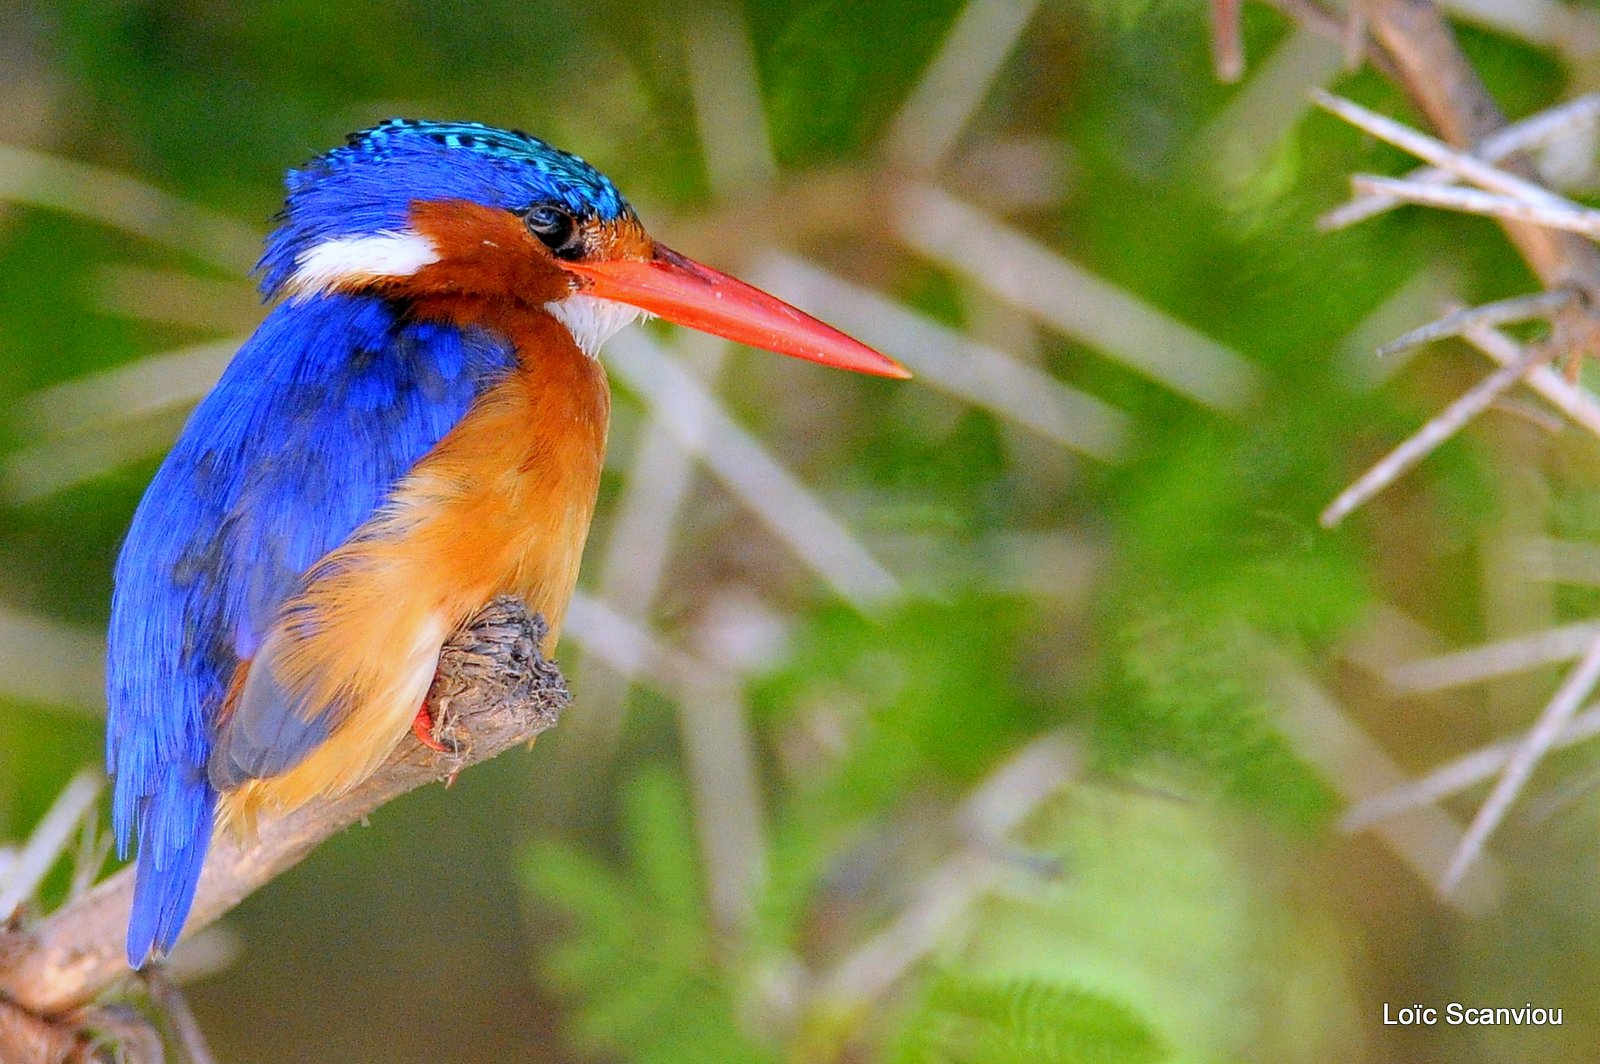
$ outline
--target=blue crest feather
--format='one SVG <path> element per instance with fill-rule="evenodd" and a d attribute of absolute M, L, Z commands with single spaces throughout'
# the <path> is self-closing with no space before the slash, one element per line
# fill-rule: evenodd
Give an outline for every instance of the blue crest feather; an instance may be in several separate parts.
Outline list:
<path fill-rule="evenodd" d="M 286 223 L 271 235 L 257 269 L 266 295 L 278 293 L 304 253 L 329 238 L 405 230 L 413 202 L 458 199 L 520 212 L 542 203 L 559 204 L 579 218 L 615 219 L 632 211 L 610 180 L 583 160 L 526 134 L 477 124 L 393 119 L 349 137 L 346 145 L 325 154 L 288 175 L 288 196 L 280 218 Z"/>

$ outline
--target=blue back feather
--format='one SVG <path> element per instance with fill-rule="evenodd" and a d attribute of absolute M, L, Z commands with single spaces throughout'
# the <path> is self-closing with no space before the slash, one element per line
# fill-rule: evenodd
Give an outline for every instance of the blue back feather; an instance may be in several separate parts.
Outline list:
<path fill-rule="evenodd" d="M 371 516 L 396 481 L 462 417 L 475 397 L 514 363 L 508 344 L 485 332 L 407 320 L 396 305 L 370 296 L 328 295 L 278 306 L 233 360 L 217 387 L 196 411 L 138 508 L 116 568 L 109 655 L 108 769 L 114 775 L 114 827 L 122 855 L 137 833 L 140 864 L 128 945 L 131 964 L 172 947 L 182 927 L 208 843 L 217 794 L 206 774 L 214 739 L 214 717 L 239 660 L 251 657 L 302 573 Z M 299 735 L 278 737 L 295 761 L 325 736 L 323 722 L 307 722 Z"/>

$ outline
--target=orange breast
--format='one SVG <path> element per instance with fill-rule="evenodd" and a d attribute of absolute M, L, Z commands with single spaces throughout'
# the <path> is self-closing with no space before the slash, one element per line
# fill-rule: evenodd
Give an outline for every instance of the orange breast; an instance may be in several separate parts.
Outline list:
<path fill-rule="evenodd" d="M 280 683 L 306 696 L 306 705 L 338 707 L 339 722 L 327 741 L 291 771 L 277 777 L 252 782 L 225 796 L 223 821 L 247 825 L 261 806 L 286 811 L 319 794 L 342 793 L 375 770 L 406 732 L 431 681 L 441 644 L 495 595 L 519 594 L 551 624 L 544 652 L 552 653 L 575 582 L 601 476 L 609 412 L 609 393 L 602 368 L 574 346 L 564 327 L 540 310 L 458 305 L 432 307 L 437 316 L 480 321 L 498 310 L 500 327 L 518 345 L 520 369 L 489 390 L 455 428 L 399 483 L 388 504 L 345 545 L 317 564 L 295 606 L 306 623 L 280 627 L 267 639 Z"/>

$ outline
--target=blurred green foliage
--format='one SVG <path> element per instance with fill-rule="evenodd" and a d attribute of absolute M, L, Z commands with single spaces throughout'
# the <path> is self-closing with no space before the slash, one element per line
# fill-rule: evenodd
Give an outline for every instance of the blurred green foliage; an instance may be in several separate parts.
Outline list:
<path fill-rule="evenodd" d="M 894 568 L 918 593 L 868 617 L 833 599 L 711 484 L 696 488 L 656 619 L 666 635 L 690 640 L 697 608 L 725 585 L 753 585 L 785 615 L 784 645 L 746 684 L 761 772 L 765 874 L 747 928 L 716 926 L 670 702 L 636 694 L 615 765 L 592 768 L 563 738 L 392 809 L 244 906 L 235 919 L 244 953 L 193 993 L 203 1023 L 228 1061 L 509 1059 L 637 1061 L 1186 1062 L 1422 1059 L 1439 1046 L 1374 1032 L 1377 1001 L 1498 993 L 1569 1006 L 1569 1027 L 1465 1059 L 1586 1060 L 1600 1031 L 1583 967 L 1554 964 L 1568 942 L 1594 942 L 1600 889 L 1561 857 L 1595 852 L 1588 830 L 1528 826 L 1501 919 L 1464 931 L 1388 858 L 1335 835 L 1336 793 L 1279 731 L 1275 670 L 1308 669 L 1418 765 L 1525 721 L 1529 702 L 1469 698 L 1437 715 L 1400 713 L 1337 663 L 1340 646 L 1382 605 L 1406 610 L 1453 643 L 1501 632 L 1484 556 L 1508 529 L 1591 541 L 1600 529 L 1600 469 L 1590 448 L 1498 414 L 1447 446 L 1342 532 L 1323 532 L 1316 511 L 1362 469 L 1476 377 L 1464 348 L 1424 354 L 1380 387 L 1351 334 L 1424 269 L 1446 273 L 1464 298 L 1485 299 L 1525 290 L 1527 271 L 1485 222 L 1407 211 L 1324 235 L 1314 217 L 1343 197 L 1351 170 L 1399 171 L 1406 160 L 1316 112 L 1266 131 L 1228 126 L 1242 89 L 1213 81 L 1201 0 L 1063 0 L 1042 5 L 974 120 L 962 156 L 1012 138 L 1043 146 L 1060 173 L 1060 195 L 1006 219 L 1102 278 L 1243 354 L 1260 375 L 1254 400 L 1235 416 L 1198 406 L 1072 338 L 1029 329 L 1042 368 L 1126 412 L 1134 432 L 1128 460 L 1111 467 L 1063 454 L 999 419 L 924 388 L 833 378 L 741 357 L 720 387 L 730 407 L 874 546 L 905 543 Z M 62 0 L 4 12 L 11 89 L 45 116 L 35 128 L 0 122 L 6 138 L 107 167 L 264 229 L 286 167 L 390 113 L 478 119 L 531 129 L 594 160 L 662 224 L 714 209 L 683 41 L 707 13 L 630 0 L 578 4 Z M 748 0 L 744 14 L 776 161 L 796 187 L 827 167 L 877 174 L 879 140 L 962 9 L 957 1 Z M 115 312 L 103 302 L 105 268 L 129 264 L 241 283 L 212 267 L 73 218 L 11 207 L 0 218 L 0 409 L 55 383 L 208 338 L 204 331 Z M 115 546 L 156 461 L 151 456 L 45 500 L 0 509 L 4 604 L 88 628 L 103 626 Z M 784 1010 L 914 904 L 940 869 L 987 847 L 1002 875 L 875 1000 Z M 23 836 L 73 770 L 98 758 L 99 721 L 78 709 L 0 701 L 0 838 Z M 948 325 L 983 335 L 993 300 L 871 230 L 802 237 L 799 248 Z M 962 802 L 1041 735 L 1068 736 L 1085 765 L 1007 841 L 963 836 Z M 1470 27 L 1463 43 L 1507 111 L 1520 115 L 1556 101 L 1578 80 L 1545 51 Z M 1093 559 L 1083 580 L 999 581 L 994 544 L 1017 534 L 1064 536 Z M 1365 70 L 1336 77 L 1339 91 L 1388 113 L 1414 118 L 1398 89 Z M 1283 19 L 1252 3 L 1244 25 L 1254 71 L 1291 37 Z M 1600 591 L 1562 588 L 1547 613 L 1552 622 L 1591 616 Z M 614 453 L 627 458 L 641 406 L 621 391 Z M 20 417 L 0 422 L 12 455 L 39 439 Z M 760 200 L 759 217 L 785 217 L 790 201 Z M 1531 514 L 1529 480 L 1549 506 Z"/>

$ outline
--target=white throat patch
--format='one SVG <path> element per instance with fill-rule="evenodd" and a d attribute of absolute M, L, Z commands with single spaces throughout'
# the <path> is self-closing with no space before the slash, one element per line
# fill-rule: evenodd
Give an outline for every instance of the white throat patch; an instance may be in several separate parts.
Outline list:
<path fill-rule="evenodd" d="M 544 308 L 567 328 L 577 346 L 589 357 L 595 357 L 606 340 L 641 316 L 643 311 L 623 303 L 576 293 L 563 299 L 546 303 Z"/>
<path fill-rule="evenodd" d="M 424 267 L 439 261 L 439 255 L 432 242 L 420 233 L 407 230 L 381 232 L 358 236 L 331 238 L 303 252 L 296 260 L 296 269 L 285 285 L 290 294 L 305 296 L 340 288 L 356 286 L 375 279 L 411 276 Z"/>

